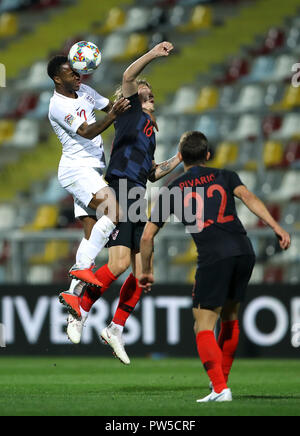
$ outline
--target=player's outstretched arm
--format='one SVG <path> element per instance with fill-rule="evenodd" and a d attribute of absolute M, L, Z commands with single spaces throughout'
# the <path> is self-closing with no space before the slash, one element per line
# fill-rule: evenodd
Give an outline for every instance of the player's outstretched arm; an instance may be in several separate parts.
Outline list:
<path fill-rule="evenodd" d="M 122 90 L 124 97 L 129 97 L 137 93 L 138 89 L 138 85 L 136 80 L 146 66 L 154 60 L 160 57 L 164 57 L 169 56 L 174 47 L 171 42 L 162 42 L 154 47 L 154 48 L 138 59 L 134 63 L 130 65 L 124 73 L 123 76 Z"/>
<path fill-rule="evenodd" d="M 274 219 L 263 202 L 254 194 L 248 190 L 245 186 L 242 185 L 237 187 L 234 191 L 234 195 L 242 200 L 249 210 L 257 216 L 267 225 L 272 228 L 279 240 L 280 246 L 283 250 L 287 250 L 291 244 L 291 238 L 288 232 L 285 231 Z"/>
<path fill-rule="evenodd" d="M 154 161 L 153 166 L 153 167 L 150 174 L 148 178 L 150 182 L 154 182 L 153 183 L 169 174 L 171 172 L 182 162 L 182 157 L 180 153 L 177 154 L 170 159 L 161 163 L 157 164 Z"/>
<path fill-rule="evenodd" d="M 154 284 L 154 279 L 152 269 L 152 261 L 153 255 L 154 239 L 156 235 L 159 231 L 159 227 L 153 223 L 149 222 L 146 225 L 141 239 L 140 250 L 142 262 L 142 273 L 139 278 L 139 282 L 141 286 L 146 292 L 150 292 L 153 282 Z"/>
<path fill-rule="evenodd" d="M 124 98 L 121 98 L 113 105 L 108 113 L 104 119 L 90 125 L 85 122 L 81 125 L 77 131 L 77 134 L 87 139 L 92 140 L 108 128 L 116 119 L 118 115 L 120 115 L 130 108 L 130 101 Z"/>

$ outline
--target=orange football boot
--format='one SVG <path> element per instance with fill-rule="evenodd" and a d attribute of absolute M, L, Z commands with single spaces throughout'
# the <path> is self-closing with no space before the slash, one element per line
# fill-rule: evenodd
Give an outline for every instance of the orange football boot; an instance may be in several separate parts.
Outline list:
<path fill-rule="evenodd" d="M 68 310 L 69 313 L 75 318 L 80 321 L 82 317 L 81 315 L 80 304 L 80 298 L 77 296 L 68 292 L 62 292 L 59 296 L 59 300 L 61 304 L 65 306 Z"/>
<path fill-rule="evenodd" d="M 94 267 L 94 265 L 87 269 L 81 269 L 76 265 L 74 265 L 71 269 L 69 273 L 70 276 L 73 280 L 74 278 L 83 282 L 89 285 L 92 285 L 98 287 L 103 287 L 103 283 L 100 282 L 96 277 L 92 270 Z"/>

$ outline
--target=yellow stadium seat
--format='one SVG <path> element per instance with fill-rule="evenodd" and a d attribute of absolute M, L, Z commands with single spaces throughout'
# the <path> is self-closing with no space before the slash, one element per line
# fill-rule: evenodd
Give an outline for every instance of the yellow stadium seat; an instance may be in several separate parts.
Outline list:
<path fill-rule="evenodd" d="M 181 254 L 180 254 L 173 259 L 172 263 L 176 265 L 188 264 L 196 262 L 198 257 L 196 245 L 192 239 L 185 253 Z"/>
<path fill-rule="evenodd" d="M 187 275 L 187 283 L 189 284 L 193 284 L 195 283 L 195 279 L 197 268 L 197 266 L 193 266 L 193 267 L 189 269 L 189 271 Z"/>
<path fill-rule="evenodd" d="M 283 145 L 279 142 L 271 141 L 269 141 L 265 144 L 264 149 L 264 163 L 267 168 L 279 165 L 283 160 L 284 153 L 284 149 Z"/>
<path fill-rule="evenodd" d="M 13 121 L 7 120 L 0 120 L 0 144 L 12 138 L 14 134 L 15 130 L 15 124 Z"/>
<path fill-rule="evenodd" d="M 142 55 L 144 53 L 148 50 L 148 40 L 146 36 L 142 34 L 136 33 L 132 33 L 134 34 L 131 34 L 128 40 L 127 45 L 123 54 L 114 58 L 115 61 L 126 61 L 138 56 Z"/>
<path fill-rule="evenodd" d="M 0 15 L 0 38 L 3 38 L 15 36 L 18 32 L 18 20 L 16 16 L 16 15 L 9 13 L 4 13 Z"/>
<path fill-rule="evenodd" d="M 34 220 L 31 224 L 25 226 L 23 230 L 30 231 L 40 231 L 56 227 L 58 219 L 59 212 L 58 207 L 50 205 L 42 205 L 38 210 Z"/>
<path fill-rule="evenodd" d="M 212 8 L 199 5 L 194 8 L 194 9 L 191 15 L 190 21 L 184 25 L 178 27 L 181 32 L 191 32 L 203 29 L 208 29 L 212 27 L 213 23 L 213 19 Z"/>
<path fill-rule="evenodd" d="M 300 88 L 295 87 L 291 85 L 289 86 L 288 86 L 281 101 L 278 103 L 272 106 L 273 111 L 274 110 L 290 110 L 296 107 L 300 107 Z"/>
<path fill-rule="evenodd" d="M 238 146 L 236 143 L 228 142 L 222 142 L 218 147 L 216 151 L 216 154 L 214 158 L 210 163 L 210 167 L 211 166 L 218 168 L 221 168 L 228 165 L 233 164 L 235 163 L 238 157 Z"/>
<path fill-rule="evenodd" d="M 109 12 L 106 20 L 104 24 L 100 28 L 95 30 L 95 32 L 104 35 L 106 35 L 116 30 L 124 25 L 126 21 L 126 15 L 124 11 L 120 8 L 118 7 L 113 7 Z"/>
<path fill-rule="evenodd" d="M 207 86 L 203 88 L 202 88 L 197 99 L 195 106 L 188 112 L 192 113 L 198 113 L 213 109 L 217 107 L 219 100 L 219 92 L 217 88 L 212 86 Z"/>
<path fill-rule="evenodd" d="M 61 260 L 68 257 L 70 249 L 69 243 L 65 241 L 58 241 L 54 240 L 46 243 L 44 253 L 34 256 L 30 260 L 30 265 L 37 265 L 52 264 Z"/>

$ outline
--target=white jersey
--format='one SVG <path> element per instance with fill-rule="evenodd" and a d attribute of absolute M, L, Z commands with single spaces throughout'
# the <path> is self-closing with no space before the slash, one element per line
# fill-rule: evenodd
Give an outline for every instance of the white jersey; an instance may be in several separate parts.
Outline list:
<path fill-rule="evenodd" d="M 75 168 L 84 167 L 105 168 L 105 160 L 102 137 L 99 135 L 92 140 L 84 138 L 76 133 L 79 127 L 85 122 L 92 124 L 96 122 L 94 109 L 101 110 L 108 106 L 109 100 L 99 94 L 89 86 L 85 85 L 81 85 L 79 91 L 77 91 L 78 98 L 75 99 L 64 96 L 55 91 L 53 96 L 50 101 L 49 112 L 49 119 L 51 124 L 63 147 L 63 152 L 59 167 L 68 168 Z"/>

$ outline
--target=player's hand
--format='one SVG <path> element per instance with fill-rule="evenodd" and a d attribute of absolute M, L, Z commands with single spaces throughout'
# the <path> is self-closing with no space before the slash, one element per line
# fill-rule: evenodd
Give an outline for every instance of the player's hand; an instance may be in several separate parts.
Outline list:
<path fill-rule="evenodd" d="M 111 113 L 116 117 L 122 114 L 128 110 L 131 107 L 130 102 L 129 100 L 123 97 L 121 98 L 115 102 L 111 110 Z"/>
<path fill-rule="evenodd" d="M 291 237 L 289 233 L 279 226 L 274 229 L 276 235 L 279 240 L 279 242 L 281 249 L 286 250 L 290 247 L 291 243 Z"/>
<path fill-rule="evenodd" d="M 140 286 L 144 289 L 145 293 L 147 293 L 151 292 L 153 283 L 154 283 L 154 278 L 153 274 L 141 274 L 139 281 Z"/>
<path fill-rule="evenodd" d="M 157 57 L 164 57 L 169 56 L 169 55 L 174 48 L 173 44 L 169 42 L 162 42 L 154 47 L 151 51 L 154 56 Z"/>

